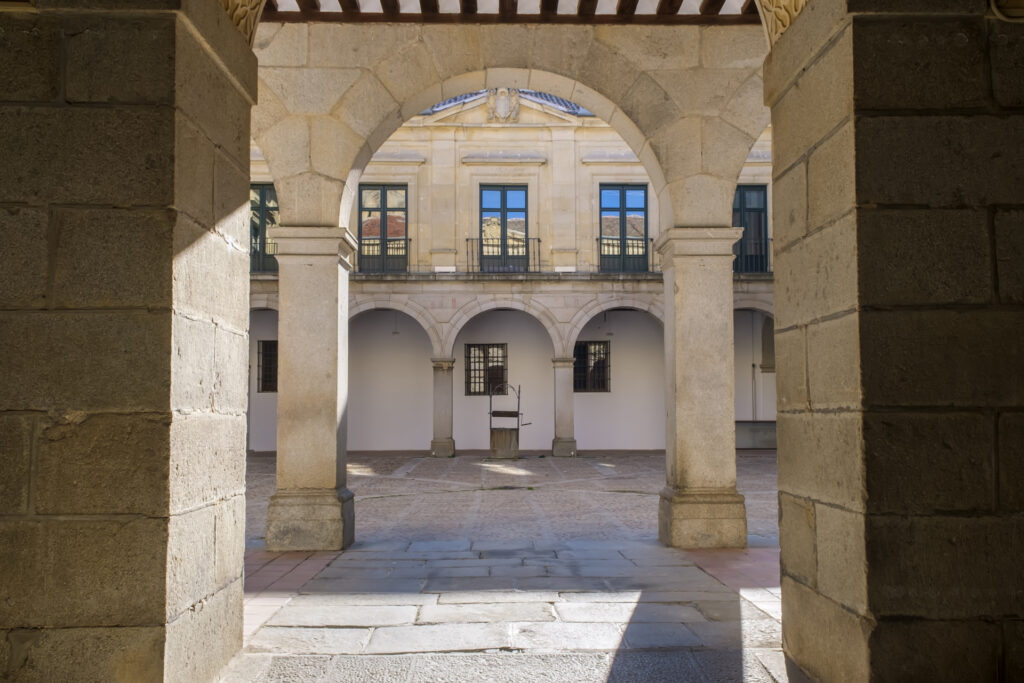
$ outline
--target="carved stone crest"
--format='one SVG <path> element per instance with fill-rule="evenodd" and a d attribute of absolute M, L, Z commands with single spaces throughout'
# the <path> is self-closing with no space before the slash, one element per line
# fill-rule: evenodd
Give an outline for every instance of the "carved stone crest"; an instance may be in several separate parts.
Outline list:
<path fill-rule="evenodd" d="M 758 0 L 762 18 L 770 42 L 772 46 L 784 32 L 790 27 L 792 23 L 807 4 L 807 0 Z"/>
<path fill-rule="evenodd" d="M 511 123 L 518 122 L 520 109 L 519 90 L 512 88 L 493 88 L 488 90 L 487 106 L 488 110 L 488 122 Z"/>
<path fill-rule="evenodd" d="M 255 36 L 256 28 L 263 10 L 266 0 L 220 0 L 221 5 L 227 13 L 229 18 L 235 26 L 245 37 L 251 48 Z"/>

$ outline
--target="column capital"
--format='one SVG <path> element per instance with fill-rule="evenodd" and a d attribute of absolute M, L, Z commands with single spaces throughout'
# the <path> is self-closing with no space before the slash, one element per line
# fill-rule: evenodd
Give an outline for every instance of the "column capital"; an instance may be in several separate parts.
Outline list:
<path fill-rule="evenodd" d="M 431 358 L 431 362 L 434 369 L 448 371 L 452 370 L 455 362 L 455 358 Z"/>
<path fill-rule="evenodd" d="M 268 229 L 268 235 L 277 245 L 276 258 L 301 257 L 337 257 L 351 271 L 352 258 L 358 249 L 358 241 L 347 228 L 339 227 L 295 226 L 278 226 Z"/>
<path fill-rule="evenodd" d="M 663 232 L 655 242 L 655 248 L 663 257 L 668 258 L 683 256 L 726 256 L 733 257 L 732 245 L 742 237 L 743 229 L 734 227 L 674 227 Z"/>
<path fill-rule="evenodd" d="M 574 366 L 575 360 L 573 357 L 556 357 L 552 359 L 552 363 L 555 368 L 564 367 L 570 367 L 570 368 Z"/>

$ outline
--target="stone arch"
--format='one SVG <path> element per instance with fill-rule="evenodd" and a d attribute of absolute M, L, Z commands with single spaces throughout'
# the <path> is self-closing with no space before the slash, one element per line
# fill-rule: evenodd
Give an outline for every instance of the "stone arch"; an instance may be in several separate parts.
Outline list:
<path fill-rule="evenodd" d="M 565 327 L 566 333 L 560 353 L 561 357 L 570 358 L 573 354 L 573 348 L 576 340 L 586 325 L 596 316 L 605 311 L 618 308 L 624 308 L 646 312 L 664 326 L 664 311 L 662 306 L 653 300 L 629 296 L 622 296 L 609 299 L 599 299 L 592 302 L 578 311 Z"/>
<path fill-rule="evenodd" d="M 427 309 L 414 301 L 397 299 L 387 294 L 360 296 L 357 301 L 350 304 L 349 313 L 349 321 L 359 314 L 370 310 L 385 309 L 392 309 L 405 314 L 417 322 L 426 334 L 431 344 L 432 354 L 436 357 L 444 357 L 441 334 L 441 328 Z"/>
<path fill-rule="evenodd" d="M 732 193 L 748 151 L 767 121 L 760 70 L 766 52 L 759 27 L 730 27 L 731 44 L 717 43 L 716 33 L 694 26 L 615 26 L 498 24 L 494 25 L 324 24 L 296 28 L 287 24 L 261 24 L 254 46 L 260 61 L 260 103 L 253 112 L 253 134 L 266 157 L 277 185 L 284 226 L 346 226 L 359 179 L 372 154 L 402 123 L 434 103 L 459 94 L 496 86 L 534 88 L 577 102 L 610 124 L 636 153 L 646 169 L 660 204 L 661 227 L 730 226 Z M 751 33 L 736 40 L 736 32 Z"/>
<path fill-rule="evenodd" d="M 455 342 L 459 334 L 468 322 L 480 314 L 497 309 L 514 309 L 528 314 L 538 321 L 547 332 L 550 338 L 554 353 L 564 347 L 562 337 L 561 326 L 551 311 L 545 306 L 535 301 L 522 301 L 511 299 L 498 299 L 484 300 L 476 299 L 457 310 L 448 323 L 444 325 L 444 331 L 441 347 L 444 352 L 441 357 L 453 358 Z"/>
<path fill-rule="evenodd" d="M 769 296 L 763 298 L 753 295 L 735 295 L 732 309 L 736 311 L 745 309 L 758 311 L 774 318 L 775 316 L 773 298 Z"/>

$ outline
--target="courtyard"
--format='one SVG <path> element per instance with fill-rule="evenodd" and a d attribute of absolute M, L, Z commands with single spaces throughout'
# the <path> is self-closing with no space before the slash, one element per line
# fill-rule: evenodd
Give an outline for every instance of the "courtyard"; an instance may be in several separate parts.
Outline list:
<path fill-rule="evenodd" d="M 481 454 L 443 458 L 351 453 L 347 473 L 357 503 L 356 544 L 342 552 L 269 552 L 264 549 L 265 508 L 276 483 L 273 455 L 253 455 L 248 459 L 244 618 L 245 648 L 225 673 L 224 681 L 785 681 L 781 634 L 775 452 L 765 451 L 738 455 L 738 486 L 748 502 L 748 549 L 681 552 L 657 541 L 657 500 L 664 483 L 664 455 L 619 453 L 571 458 L 528 456 L 518 460 L 492 460 Z"/>

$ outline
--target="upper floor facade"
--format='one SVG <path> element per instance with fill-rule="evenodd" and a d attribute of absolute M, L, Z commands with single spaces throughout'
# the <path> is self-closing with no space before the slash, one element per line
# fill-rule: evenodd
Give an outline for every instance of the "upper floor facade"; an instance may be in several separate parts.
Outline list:
<path fill-rule="evenodd" d="M 486 279 L 615 279 L 660 280 L 661 261 L 655 247 L 661 223 L 660 207 L 643 164 L 614 128 L 576 104 L 544 93 L 503 88 L 479 91 L 441 102 L 405 123 L 381 146 L 363 172 L 347 223 L 359 246 L 353 280 Z M 735 272 L 744 278 L 765 279 L 772 272 L 770 227 L 771 175 L 770 131 L 755 144 L 739 178 L 733 209 L 733 224 L 746 229 L 736 248 Z M 256 277 L 276 272 L 273 244 L 266 231 L 279 221 L 271 175 L 255 146 L 252 161 L 252 270 Z"/>

